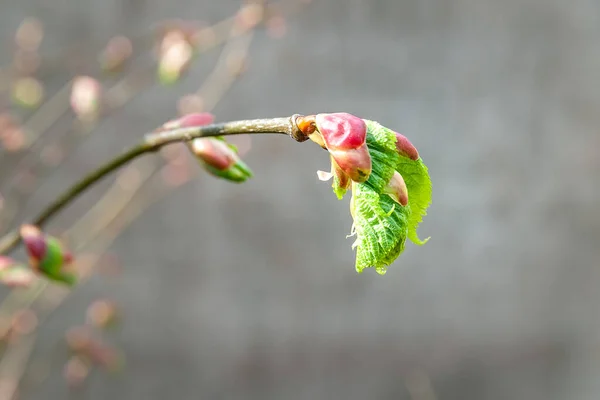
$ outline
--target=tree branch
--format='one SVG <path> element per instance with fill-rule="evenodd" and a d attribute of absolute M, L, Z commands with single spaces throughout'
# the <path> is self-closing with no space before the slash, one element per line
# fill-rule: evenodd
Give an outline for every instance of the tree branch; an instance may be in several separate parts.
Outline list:
<path fill-rule="evenodd" d="M 188 142 L 196 138 L 245 134 L 285 134 L 300 142 L 307 140 L 307 136 L 297 127 L 296 120 L 300 115 L 294 115 L 286 118 L 280 118 L 245 120 L 195 127 L 181 128 L 150 133 L 146 135 L 143 141 L 116 157 L 112 159 L 83 178 L 60 196 L 45 209 L 34 219 L 33 224 L 37 226 L 41 226 L 48 222 L 53 216 L 77 198 L 82 193 L 106 176 L 138 157 L 147 153 L 155 152 L 170 144 L 181 142 Z M 0 239 L 0 254 L 5 254 L 13 250 L 21 241 L 18 231 L 12 231 Z"/>

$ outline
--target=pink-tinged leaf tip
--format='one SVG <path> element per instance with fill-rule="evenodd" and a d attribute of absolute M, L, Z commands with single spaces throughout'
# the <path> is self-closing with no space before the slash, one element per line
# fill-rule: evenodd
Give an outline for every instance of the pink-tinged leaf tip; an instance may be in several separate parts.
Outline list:
<path fill-rule="evenodd" d="M 415 146 L 403 135 L 399 133 L 395 132 L 396 140 L 396 147 L 399 154 L 403 156 L 407 157 L 413 160 L 417 160 L 419 158 L 419 154 Z"/>
<path fill-rule="evenodd" d="M 395 171 L 388 185 L 384 190 L 390 197 L 401 205 L 405 207 L 408 203 L 408 190 L 405 182 L 401 174 Z"/>

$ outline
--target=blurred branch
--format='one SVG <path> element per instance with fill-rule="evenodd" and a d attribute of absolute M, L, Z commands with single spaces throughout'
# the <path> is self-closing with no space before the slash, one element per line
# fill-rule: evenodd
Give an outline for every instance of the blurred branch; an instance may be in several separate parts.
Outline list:
<path fill-rule="evenodd" d="M 30 116 L 23 126 L 25 134 L 29 135 L 24 143 L 25 149 L 31 149 L 44 134 L 48 130 L 57 122 L 59 118 L 67 113 L 70 109 L 69 98 L 72 80 L 65 85 Z M 106 109 L 101 110 L 103 118 L 126 104 L 150 85 L 155 80 L 155 66 L 151 64 L 144 67 L 136 68 L 106 91 L 105 103 Z M 206 52 L 227 40 L 243 35 L 245 30 L 237 28 L 236 21 L 238 13 L 233 16 L 216 23 L 211 26 L 199 29 L 196 35 L 198 39 L 194 44 L 200 53 Z M 0 226 L 10 226 L 17 215 L 18 205 L 22 203 L 24 197 L 13 195 L 6 199 L 5 209 L 0 218 Z M 33 175 L 37 173 L 30 168 L 40 159 L 35 152 L 29 151 L 21 160 L 16 162 L 15 171 L 30 171 Z M 18 178 L 18 174 L 13 174 L 3 190 L 8 191 L 13 187 Z M 66 142 L 71 148 L 81 141 L 72 139 Z M 211 101 L 216 102 L 222 94 L 215 93 L 214 97 L 210 97 Z M 243 40 L 249 43 L 251 31 Z M 60 148 L 64 154 L 70 149 Z M 82 126 L 84 130 L 89 130 L 90 126 Z M 77 138 L 88 137 L 83 135 L 77 135 Z M 213 81 L 210 76 L 205 82 Z M 75 127 L 69 133 L 78 131 Z M 0 69 L 0 81 L 2 81 L 2 73 Z M 219 76 L 229 76 L 220 72 Z M 221 64 L 213 72 L 221 68 Z M 54 138 L 55 143 L 60 139 Z M 224 50 L 223 54 L 228 54 Z M 226 91 L 226 87 L 221 91 Z"/>
<path fill-rule="evenodd" d="M 304 135 L 296 125 L 296 116 L 285 118 L 243 120 L 197 127 L 181 128 L 151 133 L 147 134 L 141 143 L 132 147 L 120 155 L 114 158 L 85 177 L 60 196 L 51 204 L 33 221 L 33 225 L 42 226 L 55 214 L 78 197 L 83 192 L 109 174 L 138 157 L 147 153 L 153 153 L 170 144 L 181 142 L 188 142 L 194 139 L 206 137 L 223 136 L 243 134 L 286 134 L 299 141 L 304 141 Z M 20 237 L 17 231 L 13 231 L 4 236 L 0 241 L 0 253 L 7 253 L 20 243 Z"/>

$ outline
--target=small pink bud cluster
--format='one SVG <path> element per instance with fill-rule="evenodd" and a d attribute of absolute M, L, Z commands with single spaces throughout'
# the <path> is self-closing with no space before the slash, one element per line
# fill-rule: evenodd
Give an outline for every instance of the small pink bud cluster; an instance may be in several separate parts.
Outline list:
<path fill-rule="evenodd" d="M 331 160 L 331 173 L 319 171 L 319 179 L 326 180 L 335 177 L 341 189 L 347 189 L 353 181 L 359 183 L 365 182 L 369 178 L 372 167 L 370 154 L 366 142 L 367 127 L 363 119 L 347 113 L 331 113 L 327 114 L 318 114 L 314 116 L 300 117 L 296 122 L 300 130 L 307 134 L 310 139 L 329 151 Z"/>
<path fill-rule="evenodd" d="M 353 182 L 360 183 L 367 181 L 371 175 L 372 167 L 372 161 L 366 141 L 367 135 L 367 126 L 364 120 L 348 113 L 329 113 L 297 117 L 295 122 L 298 128 L 302 133 L 329 152 L 331 160 L 331 172 L 317 171 L 319 179 L 325 181 L 334 178 L 334 189 L 340 198 Z M 408 205 L 408 190 L 404 179 L 400 173 L 395 171 L 388 184 L 384 189 L 384 193 L 388 195 L 402 206 Z M 418 151 L 404 135 L 394 132 L 396 137 L 396 150 L 400 156 L 415 160 L 419 158 Z"/>

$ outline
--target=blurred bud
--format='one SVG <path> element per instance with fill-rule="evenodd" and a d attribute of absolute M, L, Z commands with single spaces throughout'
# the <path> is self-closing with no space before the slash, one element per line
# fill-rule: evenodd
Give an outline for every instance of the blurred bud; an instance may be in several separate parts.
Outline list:
<path fill-rule="evenodd" d="M 97 119 L 100 111 L 100 101 L 102 93 L 102 88 L 100 83 L 94 78 L 87 76 L 81 76 L 74 79 L 72 86 L 70 101 L 71 108 L 78 118 L 83 121 L 93 121 Z"/>
<path fill-rule="evenodd" d="M 396 146 L 398 153 L 402 156 L 407 157 L 413 160 L 417 160 L 419 158 L 419 154 L 417 150 L 413 144 L 403 135 L 399 133 L 395 132 L 396 138 Z"/>
<path fill-rule="evenodd" d="M 29 17 L 23 20 L 16 32 L 15 41 L 18 47 L 27 51 L 37 51 L 44 35 L 43 27 L 42 23 L 38 19 Z"/>
<path fill-rule="evenodd" d="M 297 120 L 298 127 L 307 134 L 309 138 L 328 150 L 332 159 L 332 173 L 338 175 L 343 172 L 354 182 L 365 182 L 371 174 L 371 158 L 366 143 L 366 124 L 362 119 L 346 113 L 332 113 L 330 114 L 318 114 L 313 119 L 309 116 Z"/>
<path fill-rule="evenodd" d="M 26 140 L 25 133 L 20 127 L 15 125 L 7 128 L 0 132 L 0 141 L 2 142 L 2 146 L 9 152 L 15 152 L 21 150 L 25 146 Z"/>
<path fill-rule="evenodd" d="M 0 255 L 0 283 L 10 287 L 28 287 L 35 281 L 35 275 L 29 268 L 9 257 Z"/>
<path fill-rule="evenodd" d="M 2 111 L 4 112 L 0 112 L 0 135 L 1 137 L 3 131 L 15 125 L 15 121 L 12 115 L 7 112 Z"/>
<path fill-rule="evenodd" d="M 234 146 L 227 143 L 224 139 L 216 137 L 206 138 L 195 139 L 192 143 L 191 148 L 192 152 L 201 162 L 209 173 L 224 179 L 239 183 L 243 182 L 252 177 L 252 173 L 248 166 L 240 159 Z"/>
<path fill-rule="evenodd" d="M 30 77 L 26 77 L 17 79 L 13 86 L 12 95 L 13 100 L 20 106 L 30 108 L 34 108 L 38 106 L 44 97 L 44 89 L 41 83 L 37 79 Z"/>
<path fill-rule="evenodd" d="M 169 35 L 175 33 L 182 36 L 185 40 L 191 43 L 194 43 L 194 38 L 200 30 L 201 26 L 197 21 L 191 21 L 179 19 L 174 19 L 165 21 L 160 25 L 157 31 L 158 35 L 159 41 L 163 41 L 164 38 Z"/>
<path fill-rule="evenodd" d="M 63 375 L 67 383 L 71 387 L 77 387 L 84 383 L 90 372 L 90 366 L 88 361 L 83 357 L 76 355 L 69 359 L 65 366 L 63 370 Z"/>
<path fill-rule="evenodd" d="M 395 171 L 390 181 L 384 190 L 384 193 L 388 194 L 389 196 L 402 206 L 406 206 L 408 203 L 408 190 L 404 180 L 402 176 L 399 172 Z"/>
<path fill-rule="evenodd" d="M 129 38 L 122 36 L 117 36 L 110 39 L 100 57 L 100 63 L 103 70 L 109 72 L 116 72 L 120 71 L 131 56 L 133 51 L 133 46 L 131 41 Z"/>
<path fill-rule="evenodd" d="M 264 15 L 264 6 L 256 2 L 253 2 L 243 6 L 236 15 L 236 19 L 235 21 L 237 29 L 242 32 L 249 30 L 253 28 L 260 23 Z"/>
<path fill-rule="evenodd" d="M 214 121 L 214 115 L 210 113 L 206 112 L 200 113 L 192 113 L 184 115 L 177 119 L 171 120 L 163 124 L 162 128 L 167 130 L 183 128 L 187 128 L 204 126 L 212 124 Z"/>
<path fill-rule="evenodd" d="M 158 70 L 159 80 L 165 84 L 171 84 L 177 81 L 181 76 L 191 61 L 193 53 L 193 48 L 183 32 L 175 30 L 167 33 L 162 40 L 159 51 L 159 65 Z"/>
<path fill-rule="evenodd" d="M 4 270 L 8 269 L 17 264 L 17 262 L 11 258 L 7 256 L 0 255 L 0 272 L 4 271 Z"/>
<path fill-rule="evenodd" d="M 22 239 L 32 267 L 36 271 L 44 275 L 51 280 L 64 283 L 72 287 L 76 282 L 76 276 L 67 268 L 71 266 L 72 260 L 72 256 L 60 243 L 57 238 L 42 233 L 37 227 L 30 225 L 23 225 L 20 230 L 20 234 Z"/>
<path fill-rule="evenodd" d="M 88 349 L 86 354 L 94 363 L 111 372 L 117 372 L 123 369 L 125 360 L 121 353 L 115 349 L 99 342 L 92 342 L 92 345 Z"/>
<path fill-rule="evenodd" d="M 72 352 L 82 352 L 89 347 L 91 342 L 93 341 L 92 334 L 89 327 L 84 327 L 83 326 L 70 328 L 65 334 L 65 338 L 67 345 Z"/>
<path fill-rule="evenodd" d="M 114 302 L 107 300 L 97 300 L 88 307 L 87 312 L 87 320 L 90 325 L 100 328 L 109 328 L 115 326 L 119 319 L 117 307 Z"/>

